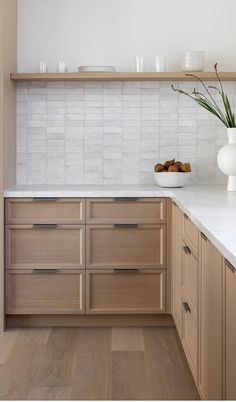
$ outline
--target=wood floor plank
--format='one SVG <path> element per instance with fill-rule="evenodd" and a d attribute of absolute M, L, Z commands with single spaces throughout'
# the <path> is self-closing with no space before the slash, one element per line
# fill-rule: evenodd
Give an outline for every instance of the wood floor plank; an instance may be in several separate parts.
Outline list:
<path fill-rule="evenodd" d="M 48 341 L 46 344 L 41 345 L 41 352 L 38 361 L 37 385 L 45 387 L 70 387 L 74 377 L 76 361 L 76 350 L 77 328 L 52 328 Z"/>
<path fill-rule="evenodd" d="M 111 332 L 110 328 L 79 328 L 77 337 L 76 366 L 73 387 L 73 399 L 84 400 L 109 400 L 111 395 Z"/>
<path fill-rule="evenodd" d="M 73 340 L 74 332 L 69 329 L 56 329 L 54 334 L 54 329 L 52 329 L 47 344 L 43 343 L 38 343 L 39 338 L 36 334 L 36 344 L 32 340 L 32 332 L 25 330 L 19 332 L 16 342 L 8 359 L 4 366 L 0 380 L 0 399 L 29 399 L 30 392 L 31 388 L 43 386 L 45 387 L 56 386 L 64 387 L 70 384 L 73 373 L 73 355 Z"/>
<path fill-rule="evenodd" d="M 31 392 L 29 398 L 31 400 L 71 400 L 72 398 L 72 389 L 69 387 L 36 387 L 31 390 Z"/>
<path fill-rule="evenodd" d="M 51 329 L 49 328 L 26 328 L 20 330 L 20 333 L 23 338 L 25 338 L 25 341 L 23 341 L 27 343 L 40 344 L 45 344 L 48 342 L 51 331 Z"/>
<path fill-rule="evenodd" d="M 144 338 L 146 350 L 146 360 L 148 363 L 148 370 L 151 381 L 152 392 L 155 399 L 174 400 L 196 400 L 200 398 L 196 387 L 180 342 L 176 329 L 170 328 L 146 328 L 144 334 Z"/>
<path fill-rule="evenodd" d="M 191 373 L 175 328 L 167 327 L 143 327 L 141 328 L 80 328 L 55 328 L 42 330 L 23 329 L 5 333 L 1 339 L 2 345 L 6 344 L 8 353 L 4 352 L 1 357 L 4 363 L 0 365 L 0 400 L 111 400 L 195 400 L 199 398 Z"/>
<path fill-rule="evenodd" d="M 18 336 L 19 331 L 15 329 L 13 330 L 9 330 L 5 332 L 1 332 L 0 335 L 0 365 L 2 365 L 6 363 L 7 359 L 13 348 L 15 343 Z"/>
<path fill-rule="evenodd" d="M 111 400 L 149 400 L 153 399 L 151 389 L 151 385 L 148 373 L 146 369 L 145 354 L 144 352 L 112 352 L 112 389 Z"/>
<path fill-rule="evenodd" d="M 143 334 L 143 332 L 142 328 L 135 328 L 123 327 L 125 328 L 119 327 L 114 327 L 116 328 L 112 328 L 112 345 L 111 347 L 112 351 L 144 351 L 145 349 Z"/>

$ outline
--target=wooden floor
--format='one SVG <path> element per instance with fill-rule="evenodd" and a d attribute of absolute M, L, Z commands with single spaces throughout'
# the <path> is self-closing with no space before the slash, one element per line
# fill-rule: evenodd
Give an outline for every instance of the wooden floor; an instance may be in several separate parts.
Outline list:
<path fill-rule="evenodd" d="M 64 328 L 42 329 L 28 329 L 12 330 L 0 335 L 0 400 L 6 400 L 97 400 L 190 400 L 199 399 L 198 394 L 185 358 L 176 330 L 172 328 L 117 328 Z"/>

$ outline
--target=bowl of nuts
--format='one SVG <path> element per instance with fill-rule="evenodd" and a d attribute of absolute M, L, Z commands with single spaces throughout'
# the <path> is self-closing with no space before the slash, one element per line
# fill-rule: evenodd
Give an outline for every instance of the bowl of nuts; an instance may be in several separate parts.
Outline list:
<path fill-rule="evenodd" d="M 163 164 L 157 163 L 154 168 L 154 176 L 157 183 L 159 187 L 175 188 L 184 187 L 189 181 L 191 177 L 191 167 L 190 163 L 183 163 L 180 161 L 176 161 L 175 159 L 164 162 Z"/>

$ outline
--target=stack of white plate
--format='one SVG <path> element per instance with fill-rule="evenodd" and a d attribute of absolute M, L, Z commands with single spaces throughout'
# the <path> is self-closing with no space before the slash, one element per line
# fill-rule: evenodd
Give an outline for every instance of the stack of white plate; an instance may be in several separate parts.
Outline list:
<path fill-rule="evenodd" d="M 80 71 L 78 72 L 115 72 L 115 67 L 113 66 L 79 66 L 78 70 Z"/>

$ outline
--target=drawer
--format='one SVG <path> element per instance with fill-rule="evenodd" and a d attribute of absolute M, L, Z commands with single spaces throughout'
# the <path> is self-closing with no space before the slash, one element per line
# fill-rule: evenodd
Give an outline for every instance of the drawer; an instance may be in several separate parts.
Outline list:
<path fill-rule="evenodd" d="M 186 243 L 190 246 L 192 251 L 198 259 L 199 241 L 199 232 L 197 228 L 194 224 L 186 214 L 184 214 L 183 221 L 183 237 Z"/>
<path fill-rule="evenodd" d="M 122 223 L 140 223 L 153 224 L 164 223 L 166 220 L 166 200 L 162 198 L 144 198 L 121 197 L 117 198 L 104 198 L 86 199 L 86 223 L 97 224 Z"/>
<path fill-rule="evenodd" d="M 85 226 L 80 225 L 11 225 L 6 227 L 6 238 L 5 267 L 8 269 L 23 269 L 46 268 L 69 269 L 81 269 L 85 267 Z"/>
<path fill-rule="evenodd" d="M 69 224 L 79 224 L 85 222 L 85 199 L 71 198 L 8 198 L 5 202 L 5 218 L 6 224 L 23 224 L 46 223 Z"/>
<path fill-rule="evenodd" d="M 197 378 L 198 358 L 198 326 L 197 313 L 186 296 L 183 296 L 182 303 L 182 312 L 183 310 L 182 317 L 182 341 L 185 352 L 193 375 L 196 382 Z"/>
<path fill-rule="evenodd" d="M 26 270 L 8 270 L 5 275 L 6 287 L 5 285 L 6 293 L 5 298 L 6 314 L 80 314 L 84 313 L 85 307 L 85 271 L 62 271 L 54 272 L 44 271 L 36 274 Z"/>
<path fill-rule="evenodd" d="M 196 310 L 197 307 L 198 284 L 199 269 L 198 271 L 198 263 L 197 259 L 196 259 L 188 246 L 183 242 L 183 247 L 182 251 L 183 255 L 182 262 L 183 260 L 182 271 L 182 287 L 185 293 Z"/>
<path fill-rule="evenodd" d="M 150 269 L 151 268 L 164 268 L 165 264 L 166 232 L 165 226 L 149 225 L 131 225 L 127 226 L 119 224 L 115 225 L 90 225 L 86 227 L 86 235 L 87 253 L 86 257 L 87 268 L 96 269 L 103 268 L 129 267 Z"/>
<path fill-rule="evenodd" d="M 165 309 L 165 271 L 156 271 L 152 270 L 148 271 L 136 270 L 117 271 L 109 270 L 92 270 L 86 272 L 86 313 L 91 314 L 138 314 L 149 313 L 151 314 L 164 313 Z"/>

